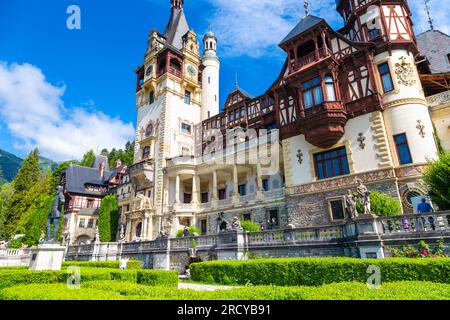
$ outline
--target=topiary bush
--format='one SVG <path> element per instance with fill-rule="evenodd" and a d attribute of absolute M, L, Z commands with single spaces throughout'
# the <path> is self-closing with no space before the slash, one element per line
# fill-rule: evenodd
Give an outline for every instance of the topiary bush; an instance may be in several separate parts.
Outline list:
<path fill-rule="evenodd" d="M 64 261 L 62 264 L 63 267 L 73 266 L 74 265 L 82 267 L 97 268 L 112 268 L 119 269 L 120 260 L 116 260 L 114 261 Z M 127 264 L 127 269 L 142 269 L 142 262 L 139 260 L 129 260 Z"/>
<path fill-rule="evenodd" d="M 194 281 L 211 283 L 243 285 L 250 283 L 257 285 L 297 286 L 299 285 L 316 286 L 329 283 L 353 281 L 366 283 L 368 276 L 367 270 L 370 265 L 375 265 L 381 268 L 383 282 L 400 281 L 426 281 L 446 283 L 450 283 L 450 258 L 424 259 L 393 258 L 383 259 L 363 259 L 334 257 L 332 258 L 298 258 L 262 259 L 243 261 L 218 261 L 195 263 L 190 266 L 191 277 Z"/>
<path fill-rule="evenodd" d="M 371 209 L 372 213 L 378 216 L 396 216 L 401 215 L 402 211 L 402 207 L 400 201 L 383 193 L 373 190 L 370 195 Z"/>
<path fill-rule="evenodd" d="M 261 231 L 261 227 L 259 224 L 249 220 L 247 220 L 241 222 L 241 227 L 242 227 L 244 231 L 251 232 L 257 232 Z"/>

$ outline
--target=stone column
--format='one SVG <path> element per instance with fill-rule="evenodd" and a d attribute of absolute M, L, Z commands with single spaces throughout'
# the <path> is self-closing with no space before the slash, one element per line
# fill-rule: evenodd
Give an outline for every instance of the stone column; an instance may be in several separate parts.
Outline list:
<path fill-rule="evenodd" d="M 235 204 L 239 204 L 240 200 L 240 198 L 238 186 L 238 169 L 237 165 L 233 165 L 233 194 L 232 203 Z"/>
<path fill-rule="evenodd" d="M 175 203 L 180 203 L 180 176 L 178 173 L 176 176 L 175 197 Z"/>
<path fill-rule="evenodd" d="M 147 235 L 148 225 L 147 227 L 148 221 L 148 214 L 146 213 L 144 213 L 144 218 L 143 216 L 142 224 L 141 239 L 148 240 Z"/>
<path fill-rule="evenodd" d="M 194 174 L 192 180 L 192 199 L 191 203 L 196 204 L 198 204 L 200 201 L 199 196 L 200 184 L 200 180 L 198 175 L 196 174 Z"/>
<path fill-rule="evenodd" d="M 257 198 L 258 200 L 262 200 L 264 197 L 264 190 L 262 184 L 262 175 L 261 164 L 258 162 L 256 166 L 256 171 L 257 175 L 256 179 L 257 189 Z"/>
<path fill-rule="evenodd" d="M 218 206 L 218 201 L 219 201 L 217 185 L 218 185 L 217 174 L 217 170 L 214 169 L 213 171 L 212 188 L 212 196 L 211 207 L 213 208 L 217 208 Z"/>

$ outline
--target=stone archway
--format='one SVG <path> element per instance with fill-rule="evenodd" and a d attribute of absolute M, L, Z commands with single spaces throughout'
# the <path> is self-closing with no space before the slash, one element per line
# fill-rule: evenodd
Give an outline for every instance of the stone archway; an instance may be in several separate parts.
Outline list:
<path fill-rule="evenodd" d="M 92 242 L 92 240 L 90 236 L 86 235 L 81 235 L 77 237 L 75 242 L 79 244 L 86 244 L 89 242 L 87 241 Z"/>

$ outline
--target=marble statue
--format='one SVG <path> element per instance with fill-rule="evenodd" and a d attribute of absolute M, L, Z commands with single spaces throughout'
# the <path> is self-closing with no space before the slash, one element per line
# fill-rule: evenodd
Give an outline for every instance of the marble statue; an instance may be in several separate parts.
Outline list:
<path fill-rule="evenodd" d="M 357 190 L 359 201 L 363 210 L 364 214 L 370 214 L 370 209 L 371 211 L 370 204 L 370 191 L 368 191 L 367 187 L 363 184 L 362 180 L 358 179 L 357 182 L 358 183 Z"/>
<path fill-rule="evenodd" d="M 229 226 L 228 228 L 229 223 L 228 222 L 224 217 L 224 212 L 220 212 L 218 215 L 217 222 L 217 233 L 221 233 L 219 232 L 228 230 Z"/>
<path fill-rule="evenodd" d="M 46 241 L 57 241 L 60 224 L 60 220 L 62 217 L 62 207 L 65 202 L 65 198 L 63 192 L 63 186 L 56 186 L 56 195 L 52 204 L 52 211 L 49 213 L 46 228 L 47 228 L 47 232 Z M 54 225 L 54 230 L 53 237 L 51 237 L 51 225 Z"/>
<path fill-rule="evenodd" d="M 243 230 L 241 226 L 241 224 L 239 219 L 236 215 L 233 219 L 232 224 L 231 223 L 232 230 Z"/>
<path fill-rule="evenodd" d="M 358 215 L 356 207 L 356 199 L 351 190 L 349 190 L 348 189 L 347 194 L 345 197 L 346 211 L 349 218 L 352 219 L 356 218 Z"/>

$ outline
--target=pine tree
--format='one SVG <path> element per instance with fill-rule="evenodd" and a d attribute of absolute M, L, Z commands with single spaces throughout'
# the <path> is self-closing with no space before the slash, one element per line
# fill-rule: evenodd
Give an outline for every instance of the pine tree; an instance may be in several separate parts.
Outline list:
<path fill-rule="evenodd" d="M 79 164 L 81 166 L 88 167 L 92 167 L 94 163 L 96 157 L 94 151 L 92 150 L 90 150 L 83 155 L 83 159 L 82 160 Z"/>
<path fill-rule="evenodd" d="M 34 149 L 23 161 L 22 166 L 13 182 L 13 194 L 6 204 L 7 208 L 4 218 L 4 228 L 6 237 L 10 237 L 13 236 L 17 229 L 18 223 L 24 210 L 23 211 L 24 204 L 23 200 L 28 191 L 36 185 L 40 179 L 41 173 L 39 165 L 39 153 L 38 149 Z"/>
<path fill-rule="evenodd" d="M 24 160 L 22 166 L 16 176 L 14 180 L 14 192 L 23 194 L 27 192 L 39 179 L 41 175 L 39 164 L 39 153 L 38 149 L 34 149 Z"/>

